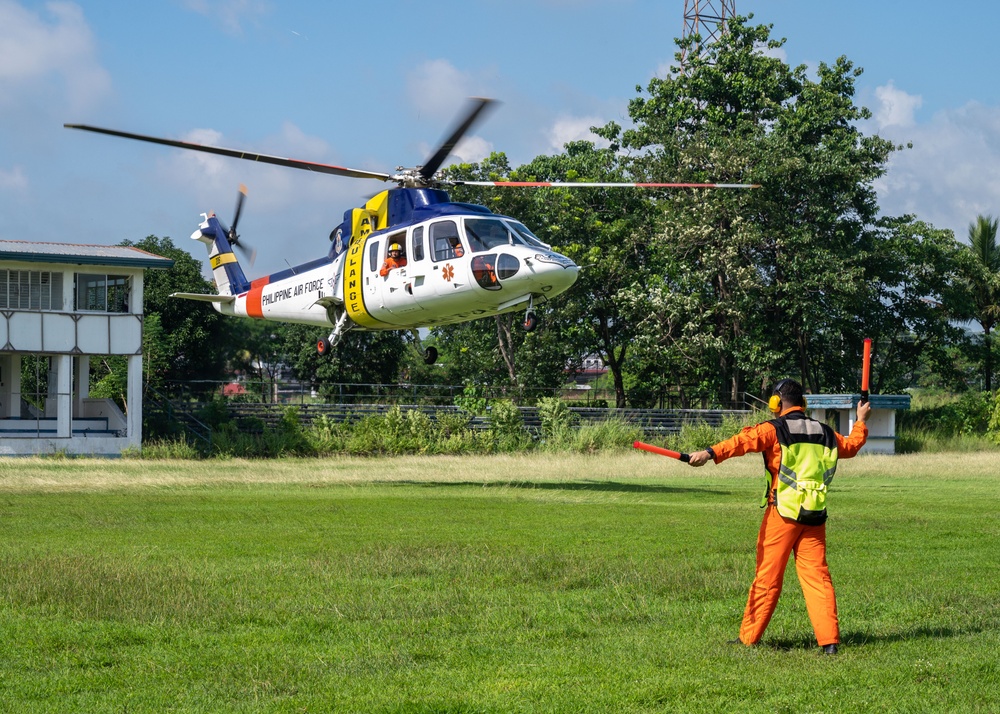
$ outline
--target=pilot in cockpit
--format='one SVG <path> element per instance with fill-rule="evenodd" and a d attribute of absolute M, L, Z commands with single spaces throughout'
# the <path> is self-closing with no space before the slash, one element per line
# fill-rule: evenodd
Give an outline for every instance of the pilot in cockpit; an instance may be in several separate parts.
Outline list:
<path fill-rule="evenodd" d="M 387 256 L 379 272 L 381 277 L 386 277 L 390 270 L 404 267 L 407 263 L 405 255 L 399 243 L 392 243 L 388 249 Z"/>

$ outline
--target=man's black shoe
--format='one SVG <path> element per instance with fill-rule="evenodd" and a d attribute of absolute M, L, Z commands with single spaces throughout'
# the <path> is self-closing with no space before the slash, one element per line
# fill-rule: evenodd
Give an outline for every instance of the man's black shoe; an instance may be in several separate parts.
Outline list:
<path fill-rule="evenodd" d="M 829 644 L 821 647 L 823 654 L 832 655 L 837 654 L 838 650 L 838 645 L 835 643 Z"/>
<path fill-rule="evenodd" d="M 741 639 L 737 638 L 732 640 L 727 641 L 727 644 L 734 645 L 741 645 L 747 647 L 752 647 L 752 645 L 746 645 Z"/>

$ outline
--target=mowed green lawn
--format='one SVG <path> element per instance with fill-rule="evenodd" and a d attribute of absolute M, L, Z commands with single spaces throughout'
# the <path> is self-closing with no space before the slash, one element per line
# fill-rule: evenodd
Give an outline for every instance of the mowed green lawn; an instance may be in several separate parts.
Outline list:
<path fill-rule="evenodd" d="M 1000 712 L 1000 459 L 997 454 L 865 457 L 842 462 L 834 486 L 828 530 L 829 560 L 837 589 L 844 645 L 836 658 L 819 655 L 791 564 L 783 596 L 762 645 L 752 649 L 726 644 L 735 637 L 753 572 L 762 465 L 756 456 L 698 469 L 646 453 L 264 461 L 0 460 L 0 711 L 7 712 L 326 712 Z"/>

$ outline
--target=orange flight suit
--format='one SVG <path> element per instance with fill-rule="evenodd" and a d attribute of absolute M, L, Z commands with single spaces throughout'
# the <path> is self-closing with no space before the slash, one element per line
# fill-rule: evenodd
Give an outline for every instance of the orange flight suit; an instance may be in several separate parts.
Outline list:
<path fill-rule="evenodd" d="M 839 643 L 839 628 L 835 593 L 826 560 L 826 525 L 804 525 L 780 515 L 772 500 L 782 456 L 774 425 L 765 422 L 745 429 L 733 437 L 713 446 L 709 451 L 716 464 L 731 457 L 759 451 L 764 454 L 766 468 L 772 479 L 769 500 L 758 534 L 755 578 L 751 586 L 739 636 L 744 645 L 754 645 L 761 639 L 777 604 L 782 588 L 785 568 L 790 554 L 794 552 L 798 578 L 806 601 L 807 609 L 819 646 Z M 868 430 L 864 422 L 855 422 L 850 435 L 846 437 L 836 433 L 838 458 L 850 458 L 856 455 L 867 440 Z M 793 407 L 782 411 L 781 417 L 793 411 L 804 411 L 803 407 Z"/>
<path fill-rule="evenodd" d="M 379 272 L 380 277 L 386 277 L 391 269 L 392 270 L 406 266 L 407 262 L 405 257 L 394 258 L 389 255 L 385 260 Z"/>

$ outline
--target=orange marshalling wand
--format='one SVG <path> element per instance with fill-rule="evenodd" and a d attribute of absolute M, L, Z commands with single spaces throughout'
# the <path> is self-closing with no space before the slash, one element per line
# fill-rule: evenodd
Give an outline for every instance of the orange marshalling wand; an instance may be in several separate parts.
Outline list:
<path fill-rule="evenodd" d="M 863 352 L 863 365 L 860 404 L 868 403 L 869 397 L 870 360 L 871 358 L 871 338 L 865 338 Z"/>
<path fill-rule="evenodd" d="M 665 456 L 679 460 L 685 463 L 689 461 L 689 454 L 675 451 L 659 447 L 639 441 L 634 441 L 633 446 L 634 448 Z"/>

